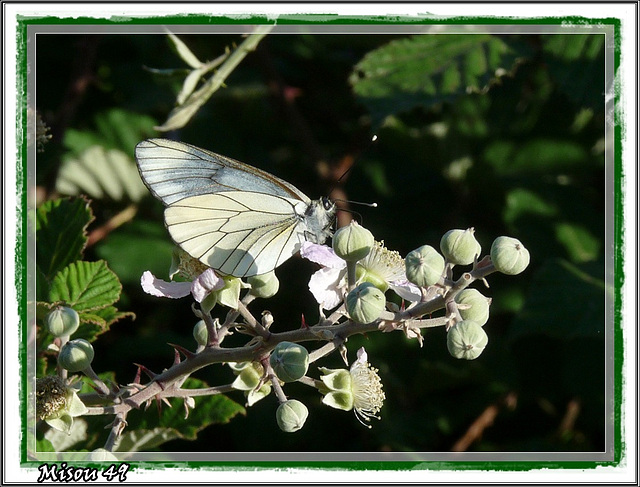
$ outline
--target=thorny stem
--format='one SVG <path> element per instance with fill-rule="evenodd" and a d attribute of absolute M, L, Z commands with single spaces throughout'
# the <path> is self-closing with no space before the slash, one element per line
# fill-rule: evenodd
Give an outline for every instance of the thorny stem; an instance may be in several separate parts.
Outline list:
<path fill-rule="evenodd" d="M 151 381 L 144 385 L 129 386 L 126 394 L 121 395 L 122 403 L 117 405 L 91 408 L 89 414 L 120 414 L 126 417 L 126 413 L 133 408 L 140 408 L 147 400 L 196 395 L 215 394 L 229 391 L 230 385 L 205 389 L 201 392 L 176 388 L 175 384 L 181 384 L 187 377 L 206 366 L 218 363 L 263 361 L 278 343 L 288 341 L 296 343 L 322 340 L 321 336 L 329 331 L 332 341 L 310 353 L 310 362 L 315 361 L 336 349 L 350 336 L 377 331 L 384 328 L 385 323 L 403 323 L 419 329 L 446 325 L 447 317 L 420 319 L 421 316 L 427 315 L 445 307 L 445 303 L 474 281 L 480 279 L 495 271 L 491 264 L 463 274 L 444 295 L 438 294 L 428 301 L 420 303 L 404 311 L 396 312 L 385 311 L 380 318 L 372 323 L 363 324 L 347 321 L 326 326 L 327 319 L 321 318 L 320 323 L 316 325 L 278 333 L 271 333 L 266 337 L 261 336 L 243 347 L 232 348 L 208 347 L 181 362 L 175 364 L 158 375 Z M 84 401 L 93 402 L 95 394 L 81 395 Z M 279 384 L 276 379 L 273 383 L 277 394 Z M 225 323 L 230 323 L 229 316 Z"/>
<path fill-rule="evenodd" d="M 126 426 L 126 422 L 127 410 L 122 412 L 118 412 L 114 421 L 109 435 L 104 447 L 108 451 L 113 451 L 113 449 L 117 440 Z"/>

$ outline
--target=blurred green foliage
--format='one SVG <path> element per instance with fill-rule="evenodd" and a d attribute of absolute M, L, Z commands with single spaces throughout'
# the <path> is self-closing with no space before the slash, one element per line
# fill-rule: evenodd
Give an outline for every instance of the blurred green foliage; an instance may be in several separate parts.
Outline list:
<path fill-rule="evenodd" d="M 311 415 L 298 434 L 282 434 L 275 422 L 276 401 L 272 396 L 247 409 L 247 415 L 203 429 L 192 442 L 179 439 L 157 447 L 167 451 L 449 451 L 487 407 L 499 405 L 498 416 L 468 448 L 474 451 L 600 451 L 604 449 L 605 403 L 604 297 L 605 230 L 604 131 L 604 43 L 599 35 L 441 35 L 410 36 L 396 35 L 269 35 L 241 64 L 185 128 L 166 135 L 247 162 L 289 180 L 312 198 L 328 193 L 349 160 L 356 163 L 341 184 L 349 199 L 378 202 L 378 209 L 359 209 L 363 224 L 388 247 L 404 254 L 424 244 L 436 246 L 448 229 L 474 227 L 485 254 L 496 236 L 507 235 L 520 239 L 531 252 L 531 266 L 520 276 L 490 275 L 490 289 L 478 288 L 494 300 L 486 329 L 490 342 L 481 357 L 470 362 L 453 359 L 447 352 L 445 330 L 427 330 L 423 349 L 399 333 L 354 337 L 347 342 L 351 361 L 360 345 L 366 347 L 371 364 L 379 368 L 387 398 L 379 421 L 368 431 L 351 414 L 321 406 L 320 397 L 301 384 L 288 384 L 286 394 L 307 403 Z M 59 182 L 69 160 L 81 160 L 87 168 L 86 151 L 99 149 L 103 163 L 116 150 L 119 167 L 135 169 L 132 147 L 166 119 L 185 78 L 184 64 L 171 49 L 166 35 L 39 35 L 36 56 L 37 109 L 54 137 L 37 156 L 37 184 L 49 191 L 68 189 Z M 136 320 L 121 320 L 95 342 L 95 371 L 113 370 L 118 383 L 132 382 L 136 362 L 158 371 L 172 364 L 171 342 L 193 349 L 192 327 L 196 322 L 188 300 L 163 300 L 144 295 L 138 281 L 146 268 L 167 279 L 172 245 L 162 223 L 162 204 L 151 197 L 138 195 L 132 182 L 123 192 L 112 191 L 102 166 L 75 187 L 90 197 L 95 218 L 88 232 L 101 227 L 130 204 L 136 204 L 138 214 L 86 250 L 86 260 L 105 259 L 124 285 L 118 308 L 135 312 Z M 294 258 L 278 269 L 282 289 L 275 299 L 251 305 L 257 315 L 266 307 L 274 314 L 276 332 L 299 327 L 301 314 L 312 324 L 319 312 L 306 286 L 314 265 Z M 180 38 L 202 61 L 214 59 L 242 38 L 228 35 L 187 35 Z M 208 367 L 195 377 L 212 386 L 233 381 L 233 374 L 225 367 Z M 332 356 L 318 365 L 341 368 L 341 358 Z M 575 417 L 566 415 L 576 403 L 580 409 Z M 225 346 L 243 343 L 233 335 Z M 229 397 L 243 404 L 241 392 Z"/>

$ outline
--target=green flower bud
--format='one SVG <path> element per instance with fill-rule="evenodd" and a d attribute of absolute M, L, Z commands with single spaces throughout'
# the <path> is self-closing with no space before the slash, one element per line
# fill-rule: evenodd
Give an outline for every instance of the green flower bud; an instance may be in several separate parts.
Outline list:
<path fill-rule="evenodd" d="M 350 224 L 337 230 L 333 237 L 332 243 L 333 249 L 338 256 L 346 261 L 357 261 L 367 256 L 374 244 L 374 237 L 370 231 L 362 227 L 357 222 L 353 221 Z"/>
<path fill-rule="evenodd" d="M 305 375 L 308 369 L 309 363 L 309 356 L 307 350 L 302 346 L 295 343 L 287 342 L 280 342 L 274 349 L 270 357 L 270 364 L 279 379 L 285 382 L 292 382 L 296 381 Z"/>
<path fill-rule="evenodd" d="M 421 287 L 426 287 L 434 284 L 438 282 L 443 274 L 445 266 L 445 260 L 434 248 L 428 245 L 424 245 L 409 253 L 405 259 L 406 275 L 409 281 Z"/>
<path fill-rule="evenodd" d="M 474 236 L 474 229 L 470 228 L 466 230 L 455 229 L 447 232 L 443 235 L 440 244 L 440 248 L 447 261 L 453 264 L 466 265 L 471 264 L 474 260 L 481 252 L 481 247 Z"/>
<path fill-rule="evenodd" d="M 348 294 L 345 301 L 347 311 L 351 319 L 362 324 L 370 323 L 379 318 L 385 308 L 386 300 L 383 292 L 374 285 L 368 282 L 364 282 L 359 285 Z"/>
<path fill-rule="evenodd" d="M 54 337 L 68 336 L 72 335 L 78 328 L 80 322 L 78 313 L 74 309 L 63 306 L 59 306 L 48 314 L 45 320 L 49 331 Z"/>
<path fill-rule="evenodd" d="M 477 289 L 464 289 L 455 298 L 456 303 L 470 306 L 470 308 L 460 308 L 459 311 L 463 320 L 472 320 L 482 326 L 488 321 L 489 315 L 489 308 L 491 301 L 491 299 L 484 296 Z"/>
<path fill-rule="evenodd" d="M 275 295 L 279 289 L 279 281 L 273 270 L 271 272 L 260 275 L 252 276 L 247 279 L 247 281 L 251 286 L 251 294 L 260 298 L 269 298 Z"/>
<path fill-rule="evenodd" d="M 466 320 L 457 323 L 450 329 L 447 335 L 447 347 L 451 355 L 456 358 L 461 359 L 472 360 L 478 357 L 482 353 L 488 342 L 488 337 L 485 331 L 477 322 Z"/>
<path fill-rule="evenodd" d="M 511 275 L 515 275 L 521 273 L 528 265 L 530 261 L 530 256 L 529 252 L 519 240 L 506 236 L 502 236 L 495 239 L 492 245 L 490 253 L 493 264 L 498 271 L 504 274 Z"/>
<path fill-rule="evenodd" d="M 61 349 L 58 356 L 58 364 L 63 368 L 70 372 L 79 372 L 87 369 L 90 365 L 94 357 L 94 351 L 92 346 L 87 340 L 81 339 L 77 339 L 67 342 Z"/>
<path fill-rule="evenodd" d="M 288 400 L 280 404 L 276 412 L 276 420 L 279 427 L 282 431 L 291 433 L 300 430 L 303 426 L 308 416 L 308 409 L 303 403 L 297 400 Z"/>
<path fill-rule="evenodd" d="M 208 343 L 208 330 L 206 324 L 203 320 L 199 320 L 196 324 L 193 329 L 193 336 L 197 343 L 202 346 L 206 346 Z"/>

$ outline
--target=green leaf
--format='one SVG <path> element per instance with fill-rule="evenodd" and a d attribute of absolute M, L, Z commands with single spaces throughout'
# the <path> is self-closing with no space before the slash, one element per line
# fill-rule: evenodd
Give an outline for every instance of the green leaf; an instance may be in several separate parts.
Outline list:
<path fill-rule="evenodd" d="M 133 155 L 136 144 L 154 133 L 153 127 L 156 121 L 149 117 L 120 109 L 112 109 L 96 115 L 94 120 L 95 130 L 83 130 L 67 129 L 63 143 L 68 150 L 64 157 L 56 182 L 56 190 L 61 193 L 74 195 L 84 193 L 98 199 L 108 197 L 116 201 L 127 200 L 136 202 L 148 193 L 139 176 Z"/>
<path fill-rule="evenodd" d="M 409 110 L 419 105 L 428 108 L 438 103 L 451 100 L 470 91 L 481 91 L 489 87 L 491 82 L 497 80 L 496 71 L 507 73 L 513 69 L 517 52 L 498 37 L 486 34 L 466 35 L 422 35 L 393 41 L 382 47 L 367 54 L 356 66 L 350 78 L 355 93 L 367 107 L 377 124 L 388 115 Z"/>
<path fill-rule="evenodd" d="M 96 145 L 102 146 L 106 149 L 118 149 L 126 154 L 133 154 L 135 147 L 140 140 L 154 134 L 153 127 L 156 121 L 150 117 L 125 110 L 115 108 L 96 114 L 94 120 L 95 130 L 80 131 L 72 129 L 66 131 L 63 143 L 73 155 L 77 156 L 90 147 Z"/>
<path fill-rule="evenodd" d="M 513 322 L 509 337 L 512 340 L 539 334 L 564 340 L 568 340 L 576 337 L 598 337 L 604 332 L 604 311 L 605 292 L 613 292 L 606 287 L 601 275 L 597 275 L 595 271 L 602 272 L 602 267 L 595 264 L 591 267 L 580 268 L 566 261 L 560 259 L 547 261 L 532 278 L 531 286 L 524 307 Z"/>
<path fill-rule="evenodd" d="M 56 190 L 62 194 L 75 195 L 83 193 L 97 199 L 109 198 L 115 201 L 127 200 L 136 202 L 149 193 L 140 178 L 135 162 L 132 157 L 117 149 L 107 149 L 98 145 L 92 145 L 86 149 L 77 157 L 67 157 L 60 168 L 56 182 Z"/>
<path fill-rule="evenodd" d="M 148 448 L 157 446 L 171 439 L 196 440 L 198 432 L 210 425 L 227 423 L 238 414 L 245 414 L 245 408 L 236 402 L 223 395 L 216 395 L 195 397 L 195 407 L 189 411 L 189 417 L 185 420 L 185 411 L 183 400 L 179 398 L 170 398 L 171 408 L 163 404 L 160 415 L 142 411 L 133 412 L 127 417 L 129 434 L 125 433 L 122 440 L 118 446 L 118 451 L 136 451 L 128 449 L 143 446 Z M 190 378 L 183 384 L 183 388 L 199 388 L 208 387 L 205 383 L 197 379 Z"/>
<path fill-rule="evenodd" d="M 543 217 L 552 217 L 557 214 L 558 208 L 553 204 L 548 202 L 538 194 L 528 189 L 522 188 L 515 188 L 507 193 L 503 215 L 504 222 L 508 224 L 514 224 L 520 218 L 526 215 L 535 215 Z"/>
<path fill-rule="evenodd" d="M 58 272 L 66 266 L 82 258 L 83 251 L 87 242 L 86 229 L 89 224 L 94 218 L 88 200 L 82 198 L 68 198 L 46 201 L 36 210 L 36 263 L 39 270 L 49 280 Z"/>
<path fill-rule="evenodd" d="M 105 261 L 89 262 L 78 261 L 67 266 L 56 275 L 52 283 L 49 299 L 52 303 L 61 301 L 72 307 L 79 313 L 98 310 L 106 307 L 116 302 L 119 298 L 122 287 L 116 275 L 109 269 Z"/>
<path fill-rule="evenodd" d="M 82 338 L 91 342 L 99 335 L 109 330 L 109 327 L 118 320 L 129 317 L 135 319 L 135 314 L 131 312 L 120 312 L 115 307 L 107 306 L 107 307 L 89 312 L 83 312 L 79 313 L 81 323 L 77 331 L 74 333 L 73 338 Z"/>
<path fill-rule="evenodd" d="M 604 65 L 605 39 L 604 34 L 555 34 L 541 36 L 544 51 L 547 56 L 545 60 L 552 76 L 556 81 L 561 90 L 574 102 L 600 111 L 604 109 L 605 75 Z"/>
<path fill-rule="evenodd" d="M 556 224 L 556 238 L 565 248 L 574 263 L 579 263 L 597 260 L 600 250 L 600 240 L 592 235 L 590 231 L 583 226 L 574 223 L 564 222 L 560 222 Z"/>
<path fill-rule="evenodd" d="M 589 155 L 583 146 L 569 140 L 545 138 L 537 138 L 520 145 L 513 142 L 503 141 L 496 141 L 488 145 L 485 150 L 484 157 L 497 173 L 503 176 L 509 176 L 523 174 L 542 174 L 546 175 L 583 167 L 589 162 Z"/>

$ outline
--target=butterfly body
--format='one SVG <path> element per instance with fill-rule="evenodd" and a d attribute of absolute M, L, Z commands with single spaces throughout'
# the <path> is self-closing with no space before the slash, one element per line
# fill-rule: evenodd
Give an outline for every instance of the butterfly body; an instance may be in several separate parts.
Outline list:
<path fill-rule="evenodd" d="M 162 139 L 150 139 L 137 144 L 136 153 L 140 175 L 151 192 L 166 205 L 165 223 L 174 241 L 193 257 L 224 274 L 245 277 L 270 272 L 299 251 L 303 242 L 323 243 L 330 235 L 336 207 L 328 198 L 312 200 L 291 184 L 261 170 L 226 157 L 183 143 Z"/>

